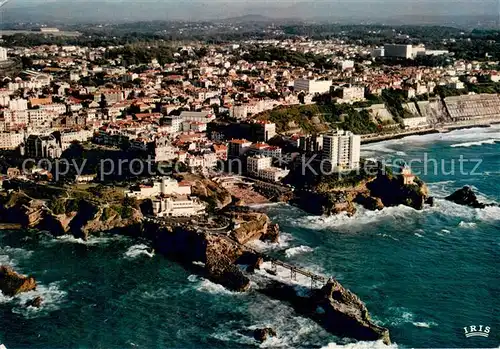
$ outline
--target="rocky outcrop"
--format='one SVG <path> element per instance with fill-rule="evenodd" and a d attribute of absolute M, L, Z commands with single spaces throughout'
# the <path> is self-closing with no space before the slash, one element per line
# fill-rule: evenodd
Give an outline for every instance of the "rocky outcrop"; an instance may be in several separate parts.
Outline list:
<path fill-rule="evenodd" d="M 255 330 L 253 335 L 255 340 L 260 342 L 262 343 L 271 337 L 276 337 L 277 335 L 276 331 L 272 328 L 259 328 Z"/>
<path fill-rule="evenodd" d="M 490 206 L 495 206 L 492 204 L 487 204 L 483 203 L 478 200 L 476 195 L 470 187 L 466 186 L 458 190 L 451 195 L 445 198 L 447 200 L 455 203 L 461 205 L 468 206 L 474 208 L 483 209 Z"/>
<path fill-rule="evenodd" d="M 160 227 L 155 224 L 146 225 L 143 237 L 151 239 L 154 243 L 155 250 L 160 253 L 181 263 L 187 267 L 191 267 L 193 262 L 201 262 L 204 266 L 201 272 L 204 276 L 213 281 L 222 285 L 231 290 L 239 292 L 248 290 L 250 286 L 250 281 L 235 264 L 246 252 L 239 244 L 222 234 L 211 234 L 194 230 L 187 224 L 174 227 Z"/>
<path fill-rule="evenodd" d="M 36 297 L 36 298 L 29 300 L 25 303 L 25 307 L 30 307 L 39 308 L 42 306 L 43 302 L 43 298 L 39 296 Z"/>
<path fill-rule="evenodd" d="M 302 190 L 298 191 L 292 202 L 297 205 L 306 212 L 316 215 L 333 215 L 341 213 L 347 213 L 350 217 L 356 213 L 355 202 L 369 210 L 380 210 L 385 207 L 389 207 L 403 205 L 419 210 L 423 209 L 426 203 L 431 203 L 427 186 L 422 182 L 416 178 L 414 184 L 404 184 L 402 177 L 399 175 L 394 175 L 380 172 L 377 176 L 360 181 L 354 186 L 335 187 L 334 185 L 330 190 L 329 178 L 325 179 L 316 184 L 312 189 Z"/>
<path fill-rule="evenodd" d="M 231 237 L 241 244 L 245 244 L 251 241 L 260 239 L 267 234 L 271 223 L 269 218 L 266 214 L 257 212 L 230 212 L 228 214 L 235 224 L 235 229 L 231 233 Z"/>
<path fill-rule="evenodd" d="M 314 320 L 323 326 L 327 330 L 335 335 L 343 337 L 349 337 L 364 341 L 372 341 L 381 340 L 388 345 L 391 343 L 388 329 L 374 324 L 370 317 L 367 309 L 364 303 L 353 293 L 345 288 L 335 280 L 330 280 L 322 289 L 311 291 L 311 294 L 305 298 L 303 294 L 298 295 L 296 289 L 292 286 L 283 284 L 275 281 L 260 291 L 265 294 L 277 299 L 289 302 L 297 312 Z"/>
<path fill-rule="evenodd" d="M 277 224 L 269 224 L 265 235 L 261 236 L 260 240 L 264 241 L 268 241 L 272 243 L 279 243 L 280 231 L 279 225 Z"/>
<path fill-rule="evenodd" d="M 11 267 L 7 266 L 0 266 L 0 290 L 4 295 L 9 296 L 14 296 L 20 293 L 31 291 L 36 289 L 36 280 L 32 277 L 24 276 L 15 272 Z"/>
<path fill-rule="evenodd" d="M 427 186 L 416 178 L 414 184 L 404 184 L 401 176 L 388 174 L 379 174 L 374 180 L 367 183 L 366 186 L 371 197 L 379 198 L 385 207 L 389 207 L 403 205 L 411 207 L 417 210 L 422 210 L 429 196 Z"/>
<path fill-rule="evenodd" d="M 139 209 L 135 208 L 127 208 L 129 211 L 126 216 L 123 213 L 124 207 L 120 205 L 111 206 L 106 204 L 98 205 L 83 199 L 78 201 L 78 211 L 70 211 L 60 214 L 55 214 L 48 206 L 49 202 L 42 200 L 33 199 L 21 192 L 14 192 L 1 198 L 3 205 L 0 205 L 0 217 L 4 222 L 17 223 L 21 224 L 23 228 L 31 228 L 48 231 L 55 236 L 67 234 L 71 234 L 78 238 L 87 239 L 90 235 L 103 232 L 116 233 L 126 233 L 131 230 L 137 230 L 140 226 L 143 216 Z"/>
<path fill-rule="evenodd" d="M 373 323 L 370 318 L 365 304 L 353 293 L 334 280 L 331 280 L 311 298 L 316 307 L 316 312 L 320 318 L 325 328 L 332 332 L 339 333 L 361 340 L 368 340 L 372 341 L 381 339 L 385 344 L 390 345 L 389 330 Z"/>
<path fill-rule="evenodd" d="M 44 201 L 34 199 L 21 192 L 12 192 L 11 194 L 2 196 L 1 198 L 0 213 L 0 217 L 3 222 L 14 223 L 19 223 L 25 228 L 31 228 L 40 223 L 44 214 Z"/>
<path fill-rule="evenodd" d="M 356 211 L 353 202 L 356 194 L 349 191 L 339 190 L 334 190 L 330 192 L 319 192 L 315 190 L 304 190 L 297 193 L 292 202 L 308 213 L 315 215 L 334 215 L 345 212 L 349 215 L 353 215 Z"/>
<path fill-rule="evenodd" d="M 355 202 L 361 205 L 365 208 L 369 210 L 375 211 L 378 210 L 382 210 L 385 206 L 381 199 L 377 197 L 373 197 L 371 196 L 367 193 L 362 193 L 356 197 Z"/>

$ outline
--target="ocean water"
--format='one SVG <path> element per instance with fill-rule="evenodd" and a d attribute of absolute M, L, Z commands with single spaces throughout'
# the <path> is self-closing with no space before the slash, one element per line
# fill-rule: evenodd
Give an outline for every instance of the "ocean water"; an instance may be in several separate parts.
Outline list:
<path fill-rule="evenodd" d="M 473 186 L 484 202 L 500 202 L 500 128 L 457 130 L 447 135 L 429 135 L 373 144 L 362 147 L 365 156 L 393 160 L 437 159 L 438 169 L 431 163 L 411 162 L 415 171 L 427 171 L 420 176 L 429 184 L 431 194 L 437 198 L 435 207 L 419 211 L 404 207 L 389 208 L 379 212 L 371 212 L 361 209 L 352 219 L 342 215 L 326 218 L 309 216 L 296 208 L 284 204 L 261 206 L 279 224 L 284 232 L 279 245 L 256 243 L 255 247 L 324 275 L 336 277 L 365 301 L 374 320 L 390 329 L 394 348 L 426 347 L 491 348 L 500 346 L 500 208 L 495 207 L 479 210 L 463 207 L 447 202 L 442 199 L 464 185 Z M 287 304 L 267 298 L 254 290 L 245 294 L 236 294 L 189 272 L 175 263 L 149 253 L 147 244 L 122 237 L 102 236 L 84 242 L 70 237 L 54 238 L 43 232 L 0 232 L 0 264 L 10 264 L 20 271 L 35 276 L 40 285 L 37 291 L 11 298 L 0 295 L 0 342 L 10 348 L 239 348 L 365 348 L 386 347 L 379 342 L 357 342 L 329 334 L 313 321 L 298 315 Z M 260 344 L 252 339 L 252 329 L 263 326 L 275 327 L 279 336 Z M 489 337 L 465 338 L 463 326 L 491 326 Z M 46 300 L 41 309 L 25 308 L 23 303 L 39 294 Z M 460 156 L 469 161 L 460 168 Z M 277 277 L 287 280 L 287 274 L 281 271 Z M 255 281 L 265 277 L 262 272 L 255 276 Z M 471 173 L 480 159 L 479 169 Z M 307 285 L 307 279 L 297 281 Z M 453 162 L 455 171 L 450 174 Z"/>

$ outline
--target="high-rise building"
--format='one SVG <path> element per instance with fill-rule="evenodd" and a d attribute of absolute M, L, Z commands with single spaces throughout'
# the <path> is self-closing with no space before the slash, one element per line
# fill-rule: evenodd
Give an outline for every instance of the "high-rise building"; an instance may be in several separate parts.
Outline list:
<path fill-rule="evenodd" d="M 6 61 L 8 58 L 7 51 L 8 50 L 2 47 L 0 47 L 0 62 Z"/>
<path fill-rule="evenodd" d="M 338 171 L 353 170 L 359 167 L 360 160 L 361 138 L 359 135 L 355 135 L 351 132 L 347 131 L 337 130 L 338 131 L 323 135 L 323 158 L 324 164 L 323 168 L 327 171 Z"/>
<path fill-rule="evenodd" d="M 387 57 L 404 58 L 409 59 L 413 58 L 414 54 L 413 48 L 412 45 L 407 45 L 389 44 L 385 44 L 384 47 L 384 56 Z"/>

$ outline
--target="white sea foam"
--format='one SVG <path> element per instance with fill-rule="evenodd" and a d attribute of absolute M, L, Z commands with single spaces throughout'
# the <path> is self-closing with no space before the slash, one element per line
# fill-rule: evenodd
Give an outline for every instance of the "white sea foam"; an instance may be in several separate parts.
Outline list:
<path fill-rule="evenodd" d="M 292 307 L 285 303 L 271 298 L 258 296 L 258 302 L 252 303 L 251 307 L 244 307 L 245 311 L 249 316 L 251 325 L 244 320 L 234 320 L 221 323 L 211 337 L 226 342 L 228 347 L 252 346 L 264 348 L 282 348 L 313 347 L 331 337 L 329 333 L 314 321 L 308 318 L 298 316 Z M 264 343 L 258 343 L 253 337 L 253 331 L 259 328 L 272 328 L 276 331 L 277 336 L 268 338 Z"/>
<path fill-rule="evenodd" d="M 426 328 L 428 328 L 436 326 L 437 325 L 433 322 L 412 322 L 413 325 L 417 327 Z"/>
<path fill-rule="evenodd" d="M 55 282 L 47 286 L 38 284 L 37 289 L 32 291 L 22 293 L 12 297 L 7 297 L 0 292 L 0 303 L 12 303 L 13 305 L 12 312 L 23 316 L 28 319 L 30 319 L 45 316 L 54 311 L 60 309 L 61 306 L 68 292 L 60 289 L 59 283 Z M 42 297 L 43 301 L 41 307 L 37 308 L 32 306 L 26 307 L 25 303 L 37 297 Z"/>
<path fill-rule="evenodd" d="M 314 249 L 308 246 L 301 245 L 301 246 L 290 248 L 285 251 L 285 254 L 287 258 L 290 258 L 297 255 L 314 251 Z"/>
<path fill-rule="evenodd" d="M 424 237 L 423 236 L 422 234 L 415 232 L 414 235 L 420 238 Z"/>
<path fill-rule="evenodd" d="M 196 284 L 195 288 L 197 291 L 211 293 L 211 294 L 230 295 L 244 295 L 244 293 L 237 292 L 233 292 L 227 289 L 223 286 L 215 283 L 209 280 L 199 276 L 193 274 L 188 276 L 188 281 Z"/>
<path fill-rule="evenodd" d="M 378 222 L 384 219 L 392 219 L 397 218 L 406 219 L 412 215 L 418 214 L 418 211 L 406 206 L 401 205 L 396 207 L 389 207 L 379 211 L 370 211 L 358 206 L 356 214 L 351 217 L 344 213 L 327 217 L 319 216 L 309 216 L 301 217 L 292 221 L 292 223 L 300 227 L 310 229 L 319 230 L 323 230 L 331 228 L 347 227 L 349 228 L 362 226 Z"/>
<path fill-rule="evenodd" d="M 500 139 L 495 139 L 491 138 L 493 139 L 486 139 L 477 141 L 460 143 L 450 145 L 450 147 L 455 148 L 461 148 L 459 147 L 466 148 L 475 146 L 479 146 L 487 144 L 494 144 L 498 142 L 500 142 Z"/>
<path fill-rule="evenodd" d="M 159 299 L 168 297 L 170 294 L 170 292 L 166 289 L 161 288 L 153 291 L 146 291 L 142 293 L 141 297 L 147 299 Z"/>
<path fill-rule="evenodd" d="M 400 240 L 396 238 L 389 234 L 385 233 L 379 233 L 376 235 L 384 238 L 386 238 L 391 239 L 395 241 L 399 241 Z"/>
<path fill-rule="evenodd" d="M 148 256 L 148 257 L 152 258 L 154 255 L 154 251 L 150 252 L 151 248 L 148 246 L 144 244 L 137 244 L 139 245 L 134 245 L 129 248 L 125 253 L 125 256 L 130 259 L 134 259 L 142 255 Z"/>
<path fill-rule="evenodd" d="M 398 344 L 394 343 L 389 346 L 385 345 L 381 340 L 377 341 L 373 341 L 371 342 L 363 341 L 352 343 L 346 344 L 342 344 L 330 343 L 326 346 L 325 346 L 320 349 L 394 349 L 398 348 Z"/>
<path fill-rule="evenodd" d="M 284 205 L 282 204 L 284 203 L 264 203 L 262 204 L 251 204 L 247 206 L 254 209 L 274 208 Z"/>
<path fill-rule="evenodd" d="M 479 220 L 486 221 L 499 221 L 500 219 L 500 207 L 496 206 L 490 206 L 492 207 L 487 207 L 483 209 L 476 209 L 476 216 Z"/>
<path fill-rule="evenodd" d="M 89 240 L 84 240 L 80 238 L 76 238 L 71 235 L 63 235 L 50 240 L 45 243 L 51 244 L 56 243 L 69 243 L 87 245 L 89 246 L 94 245 L 105 244 L 110 243 L 114 241 L 126 240 L 127 238 L 123 236 L 117 235 L 102 236 L 98 237 L 92 236 L 87 239 Z"/>
<path fill-rule="evenodd" d="M 473 222 L 469 222 L 461 221 L 458 226 L 462 228 L 473 228 L 477 226 L 477 224 Z"/>
<path fill-rule="evenodd" d="M 390 310 L 391 310 L 391 314 L 390 318 L 386 320 L 387 321 L 381 323 L 381 325 L 389 325 L 393 327 L 398 327 L 405 324 L 414 322 L 414 314 L 407 309 L 403 307 L 391 307 Z"/>
<path fill-rule="evenodd" d="M 33 252 L 22 248 L 15 248 L 8 246 L 0 247 L 0 265 L 9 265 L 15 267 L 20 260 L 28 259 L 32 256 Z"/>
<path fill-rule="evenodd" d="M 287 233 L 280 232 L 279 241 L 278 243 L 272 243 L 268 241 L 264 242 L 259 240 L 252 241 L 247 244 L 250 247 L 260 252 L 265 252 L 275 250 L 279 251 L 287 248 L 292 240 L 293 240 L 293 236 L 291 234 Z"/>
<path fill-rule="evenodd" d="M 427 183 L 428 189 L 429 187 L 430 194 L 436 198 L 443 198 L 448 196 L 453 193 L 455 186 L 455 181 L 449 180 L 451 181 L 444 181 L 432 183 Z"/>

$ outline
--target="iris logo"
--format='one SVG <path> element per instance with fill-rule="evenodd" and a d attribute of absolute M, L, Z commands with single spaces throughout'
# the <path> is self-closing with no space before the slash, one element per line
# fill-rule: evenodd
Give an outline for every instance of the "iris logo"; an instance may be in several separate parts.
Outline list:
<path fill-rule="evenodd" d="M 463 328 L 465 333 L 464 333 L 466 338 L 475 337 L 483 337 L 487 338 L 489 335 L 491 329 L 489 326 L 485 326 L 481 325 L 477 326 L 471 325 L 472 326 L 465 327 Z"/>

